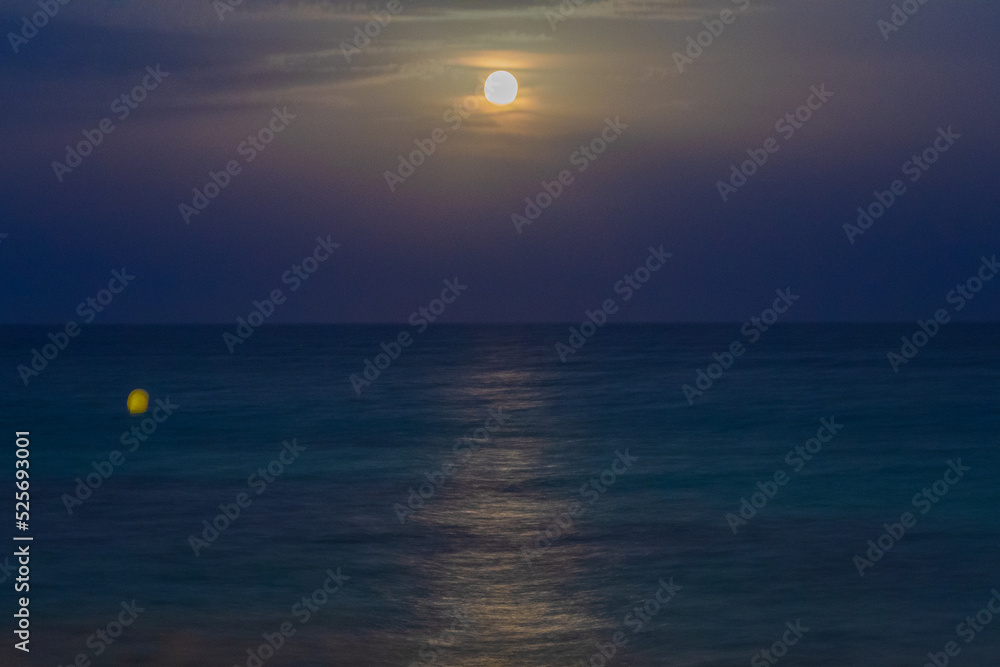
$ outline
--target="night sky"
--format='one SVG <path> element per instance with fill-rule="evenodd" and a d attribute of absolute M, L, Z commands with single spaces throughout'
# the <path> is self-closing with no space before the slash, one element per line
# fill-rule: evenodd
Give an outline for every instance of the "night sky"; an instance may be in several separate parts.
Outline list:
<path fill-rule="evenodd" d="M 623 1 L 550 4 L 523 2 L 278 2 L 248 0 L 234 7 L 206 0 L 76 0 L 60 6 L 41 28 L 25 28 L 24 18 L 40 12 L 38 1 L 0 2 L 0 143 L 0 179 L 0 324 L 53 324 L 79 318 L 77 305 L 107 287 L 115 270 L 136 276 L 94 320 L 99 323 L 231 323 L 278 288 L 288 297 L 269 322 L 401 322 L 455 279 L 469 288 L 441 320 L 449 322 L 575 322 L 615 293 L 613 286 L 661 246 L 672 256 L 615 315 L 618 322 L 742 321 L 770 306 L 779 287 L 800 295 L 787 321 L 902 321 L 929 317 L 1000 248 L 997 230 L 1000 87 L 1000 5 L 990 0 L 929 0 L 909 16 L 886 0 Z M 497 107 L 483 99 L 483 81 L 494 69 L 511 71 L 521 86 L 515 103 Z M 998 320 L 1000 281 L 986 284 L 956 320 Z M 862 233 L 846 228 L 879 197 L 892 204 Z M 386 178 L 421 145 L 434 148 L 406 178 Z M 511 218 L 534 213 L 525 199 L 546 202 L 544 181 L 559 194 L 528 225 Z M 67 156 L 67 148 L 87 141 L 85 133 L 101 141 L 84 157 Z M 741 187 L 719 187 L 756 155 Z M 335 249 L 313 255 L 319 238 Z"/>

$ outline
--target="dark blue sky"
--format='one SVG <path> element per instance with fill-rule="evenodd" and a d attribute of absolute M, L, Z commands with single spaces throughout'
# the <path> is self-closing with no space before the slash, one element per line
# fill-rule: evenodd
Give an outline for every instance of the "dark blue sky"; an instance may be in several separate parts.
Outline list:
<path fill-rule="evenodd" d="M 232 322 L 277 288 L 287 297 L 270 322 L 401 322 L 440 293 L 444 279 L 457 278 L 469 288 L 442 319 L 452 322 L 577 321 L 615 293 L 613 285 L 645 261 L 651 245 L 673 256 L 616 314 L 617 321 L 742 321 L 769 306 L 778 287 L 801 294 L 787 320 L 905 321 L 929 317 L 1000 248 L 997 226 L 1000 87 L 999 6 L 975 0 L 927 3 L 891 33 L 892 1 L 588 2 L 570 11 L 542 3 L 369 3 L 365 12 L 330 2 L 246 2 L 220 17 L 210 0 L 71 2 L 35 31 L 24 26 L 39 9 L 37 2 L 5 2 L 0 9 L 1 160 L 0 165 L 0 323 L 60 323 L 77 318 L 77 304 L 98 294 L 122 266 L 136 278 L 94 320 L 104 323 Z M 494 70 L 512 71 L 521 86 L 515 103 L 499 108 L 482 99 L 483 80 Z M 898 196 L 879 219 L 851 243 L 844 228 L 899 178 Z M 1000 320 L 1000 280 L 985 285 L 957 319 Z M 529 226 L 512 222 L 564 170 L 573 178 Z M 317 247 L 317 236 L 340 245 L 293 291 L 295 268 Z M 752 155 L 765 163 L 724 201 L 718 185 Z M 180 208 L 203 203 L 193 194 L 213 179 L 227 184 L 197 216 Z M 66 147 L 86 140 L 84 131 L 101 142 L 69 172 Z M 946 148 L 926 169 L 908 162 L 935 143 Z M 411 173 L 399 161 L 421 146 L 434 148 Z M 345 48 L 366 26 L 374 36 Z M 390 190 L 385 172 L 403 175 Z"/>

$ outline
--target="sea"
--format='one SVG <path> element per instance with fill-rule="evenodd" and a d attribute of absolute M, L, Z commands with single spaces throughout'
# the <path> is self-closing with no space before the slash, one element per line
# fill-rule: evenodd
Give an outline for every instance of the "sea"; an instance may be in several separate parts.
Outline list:
<path fill-rule="evenodd" d="M 4 493 L 9 542 L 0 554 L 2 665 L 521 667 L 629 666 L 976 667 L 1000 666 L 1000 325 L 950 323 L 923 337 L 915 324 L 778 324 L 752 338 L 738 323 L 676 324 L 564 325 L 433 325 L 420 333 L 408 324 L 263 326 L 227 346 L 235 326 L 91 326 L 64 340 L 59 325 L 0 328 Z M 25 527 L 16 524 L 15 481 L 29 481 Z M 125 400 L 135 388 L 149 392 L 148 411 L 130 415 Z M 14 648 L 26 622 L 29 652 Z"/>

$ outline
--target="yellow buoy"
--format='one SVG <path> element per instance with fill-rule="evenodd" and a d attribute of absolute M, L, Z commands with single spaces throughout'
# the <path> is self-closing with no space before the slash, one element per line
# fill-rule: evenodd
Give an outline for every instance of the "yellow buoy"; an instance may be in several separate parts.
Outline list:
<path fill-rule="evenodd" d="M 141 414 L 146 412 L 148 408 L 149 395 L 144 389 L 135 389 L 128 395 L 127 404 L 130 414 Z"/>

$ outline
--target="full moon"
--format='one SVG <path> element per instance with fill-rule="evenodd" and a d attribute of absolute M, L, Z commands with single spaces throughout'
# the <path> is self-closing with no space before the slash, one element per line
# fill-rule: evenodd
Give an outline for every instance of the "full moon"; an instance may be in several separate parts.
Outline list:
<path fill-rule="evenodd" d="M 516 98 L 518 87 L 517 80 L 510 72 L 504 71 L 495 71 L 488 76 L 484 84 L 484 93 L 487 100 L 492 103 L 498 105 L 503 105 L 510 104 Z"/>

